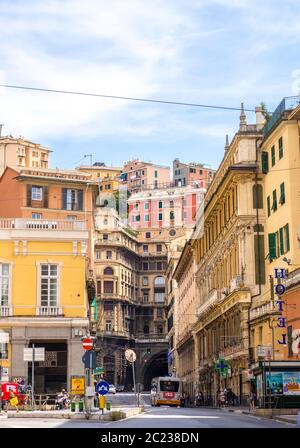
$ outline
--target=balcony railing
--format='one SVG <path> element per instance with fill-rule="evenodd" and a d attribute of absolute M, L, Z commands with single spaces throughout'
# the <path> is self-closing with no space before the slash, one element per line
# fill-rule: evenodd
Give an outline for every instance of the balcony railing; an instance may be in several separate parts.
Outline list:
<path fill-rule="evenodd" d="M 250 310 L 250 320 L 257 318 L 269 313 L 273 313 L 278 312 L 278 307 L 276 307 L 275 302 L 271 300 L 269 302 L 257 307 L 257 308 Z"/>
<path fill-rule="evenodd" d="M 61 316 L 63 315 L 62 310 L 62 308 L 56 307 L 38 307 L 37 310 L 37 316 L 47 316 L 45 317 L 54 316 Z"/>
<path fill-rule="evenodd" d="M 0 306 L 0 317 L 8 317 L 12 315 L 12 309 L 8 306 Z"/>
<path fill-rule="evenodd" d="M 207 300 L 201 305 L 197 308 L 197 314 L 199 318 L 205 311 L 209 309 L 209 307 L 213 305 L 213 304 L 217 304 L 221 299 L 221 292 L 216 289 L 212 289 L 214 290 L 211 290 L 207 297 Z"/>
<path fill-rule="evenodd" d="M 81 231 L 86 230 L 86 224 L 84 221 L 70 220 L 45 220 L 35 219 L 13 218 L 2 218 L 0 221 L 0 229 L 33 230 L 47 230 L 70 231 Z"/>
<path fill-rule="evenodd" d="M 166 342 L 168 341 L 168 337 L 166 333 L 152 333 L 146 334 L 142 333 L 138 333 L 135 338 L 136 340 L 136 342 L 142 343 L 161 342 Z"/>
<path fill-rule="evenodd" d="M 263 129 L 264 138 L 265 137 L 266 137 L 272 129 L 279 121 L 286 111 L 290 111 L 297 107 L 300 102 L 300 96 L 292 96 L 290 97 L 286 97 L 282 100 L 273 113 L 270 119 L 266 124 Z"/>

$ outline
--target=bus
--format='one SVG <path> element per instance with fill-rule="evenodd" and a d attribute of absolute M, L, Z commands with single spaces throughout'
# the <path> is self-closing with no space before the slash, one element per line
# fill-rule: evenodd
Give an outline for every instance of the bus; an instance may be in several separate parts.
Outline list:
<path fill-rule="evenodd" d="M 151 384 L 151 406 L 169 405 L 170 406 L 180 406 L 181 404 L 180 398 L 182 393 L 182 382 L 179 378 L 166 376 L 164 377 L 157 377 L 152 379 Z"/>

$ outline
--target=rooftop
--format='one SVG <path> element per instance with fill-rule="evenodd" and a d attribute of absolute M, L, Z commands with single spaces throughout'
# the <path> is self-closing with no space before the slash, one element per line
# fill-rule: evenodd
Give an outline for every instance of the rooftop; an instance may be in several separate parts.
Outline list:
<path fill-rule="evenodd" d="M 263 129 L 263 134 L 265 138 L 268 136 L 271 131 L 285 115 L 286 113 L 291 111 L 297 107 L 300 103 L 300 95 L 296 96 L 284 97 L 273 113 L 270 119 L 268 120 Z"/>

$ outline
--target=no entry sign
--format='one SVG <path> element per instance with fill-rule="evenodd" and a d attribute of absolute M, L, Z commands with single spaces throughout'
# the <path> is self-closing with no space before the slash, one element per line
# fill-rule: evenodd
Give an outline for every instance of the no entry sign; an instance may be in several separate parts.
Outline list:
<path fill-rule="evenodd" d="M 88 338 L 87 338 L 82 341 L 83 348 L 88 351 L 92 349 L 94 344 L 92 339 Z"/>

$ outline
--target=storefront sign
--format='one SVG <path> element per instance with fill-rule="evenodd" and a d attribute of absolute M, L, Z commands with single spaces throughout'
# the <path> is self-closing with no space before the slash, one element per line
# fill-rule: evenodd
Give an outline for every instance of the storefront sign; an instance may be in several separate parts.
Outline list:
<path fill-rule="evenodd" d="M 280 283 L 279 283 L 275 285 L 274 290 L 275 288 L 275 294 L 279 297 L 276 301 L 276 305 L 278 306 L 278 310 L 282 315 L 283 308 L 283 304 L 285 304 L 281 297 L 285 292 L 285 288 L 286 289 L 284 285 Z M 277 324 L 277 328 L 282 328 L 282 332 L 281 339 L 277 340 L 278 344 L 282 345 L 286 345 L 287 344 L 286 340 L 287 336 L 286 329 L 286 318 L 284 317 L 278 317 L 277 319 L 278 323 Z M 281 268 L 282 269 L 275 268 L 274 271 L 274 278 L 279 279 L 277 278 L 284 279 L 285 277 L 285 269 Z"/>
<path fill-rule="evenodd" d="M 82 377 L 73 377 L 71 381 L 71 389 L 72 395 L 79 395 L 84 394 L 84 378 Z"/>

